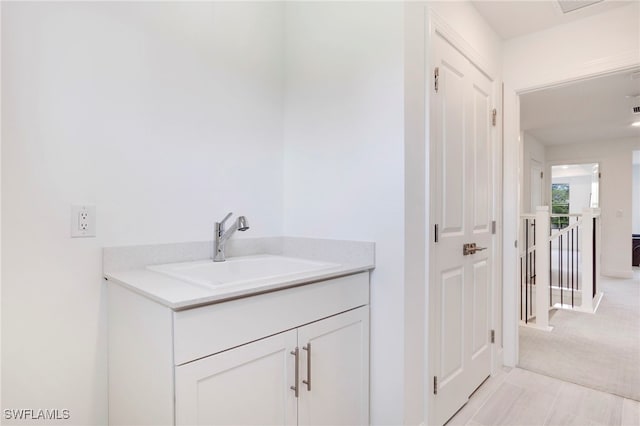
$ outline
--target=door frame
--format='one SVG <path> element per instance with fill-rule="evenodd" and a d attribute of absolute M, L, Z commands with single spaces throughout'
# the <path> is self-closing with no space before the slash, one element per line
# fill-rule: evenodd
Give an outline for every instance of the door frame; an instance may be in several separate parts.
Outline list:
<path fill-rule="evenodd" d="M 535 168 L 541 170 L 539 171 L 546 174 L 545 165 L 536 159 L 529 157 L 529 192 L 530 190 L 529 199 L 529 212 L 535 212 L 536 207 L 533 202 L 532 196 L 533 192 L 533 178 L 534 162 L 535 164 Z M 540 177 L 540 205 L 546 205 L 547 201 L 547 195 L 546 187 L 544 183 L 544 177 Z M 538 179 L 536 177 L 536 182 Z"/>
<path fill-rule="evenodd" d="M 457 32 L 436 12 L 427 6 L 425 20 L 426 25 L 425 32 L 425 106 L 426 126 L 425 133 L 428 137 L 426 164 L 428 168 L 427 181 L 424 189 L 428 192 L 426 212 L 428 216 L 426 222 L 429 227 L 426 234 L 429 239 L 426 243 L 428 264 L 426 278 L 427 291 L 425 291 L 425 357 L 424 379 L 426 399 L 424 420 L 429 424 L 433 424 L 434 405 L 435 401 L 432 387 L 435 368 L 432 353 L 440 346 L 434 341 L 433 323 L 430 319 L 432 298 L 432 287 L 429 283 L 434 282 L 435 262 L 434 238 L 435 196 L 437 190 L 435 186 L 435 127 L 430 125 L 433 121 L 435 101 L 432 93 L 434 78 L 432 71 L 435 63 L 434 49 L 436 37 L 441 36 L 463 55 L 491 81 L 494 106 L 498 111 L 497 123 L 491 139 L 493 164 L 498 166 L 503 164 L 502 125 L 502 88 L 498 79 L 499 75 L 497 68 L 488 60 L 480 55 L 475 48 Z M 490 328 L 496 330 L 495 343 L 491 345 L 491 376 L 502 363 L 502 304 L 502 230 L 502 167 L 494 167 L 492 208 L 493 219 L 497 223 L 496 232 L 493 236 L 492 245 L 494 256 L 491 268 L 492 280 L 489 291 L 490 297 L 488 314 Z"/>
<path fill-rule="evenodd" d="M 523 166 L 523 141 L 520 123 L 520 96 L 534 91 L 562 86 L 585 80 L 636 69 L 640 66 L 639 62 L 621 60 L 620 56 L 614 55 L 594 62 L 585 63 L 583 68 L 577 67 L 572 75 L 559 79 L 554 79 L 529 85 L 523 84 L 519 87 L 511 87 L 507 83 L 503 83 L 503 117 L 504 121 L 503 140 L 504 153 L 503 158 L 503 210 L 504 224 L 503 247 L 515 247 L 521 231 L 520 221 L 521 209 L 520 201 L 524 187 Z M 503 360 L 505 366 L 515 367 L 519 359 L 519 336 L 518 287 L 507 283 L 518 283 L 518 248 L 514 250 L 504 250 L 502 264 L 504 281 L 503 296 Z M 546 172 L 550 174 L 550 163 L 547 163 Z"/>

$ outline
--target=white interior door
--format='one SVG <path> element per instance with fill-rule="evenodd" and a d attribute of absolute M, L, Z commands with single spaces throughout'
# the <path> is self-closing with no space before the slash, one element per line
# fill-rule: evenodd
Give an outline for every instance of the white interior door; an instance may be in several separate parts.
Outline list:
<path fill-rule="evenodd" d="M 433 260 L 430 287 L 430 342 L 431 370 L 437 383 L 437 394 L 434 388 L 431 423 L 442 425 L 467 402 L 470 395 L 490 374 L 491 364 L 489 312 L 493 253 L 492 223 L 493 219 L 492 202 L 493 193 L 492 176 L 492 130 L 491 121 L 493 83 L 465 57 L 436 32 L 435 41 L 435 65 L 438 69 L 438 90 L 433 92 L 433 123 L 435 127 L 434 154 L 431 164 L 435 169 L 435 180 L 432 184 L 432 224 L 437 225 L 437 243 L 433 241 Z M 474 243 L 483 250 L 467 255 L 463 255 L 463 244 Z"/>

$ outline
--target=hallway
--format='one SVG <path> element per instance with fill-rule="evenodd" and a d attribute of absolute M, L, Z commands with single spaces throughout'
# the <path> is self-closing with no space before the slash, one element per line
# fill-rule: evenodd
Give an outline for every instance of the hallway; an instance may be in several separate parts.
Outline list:
<path fill-rule="evenodd" d="M 550 323 L 554 328 L 550 333 L 526 327 L 520 327 L 520 350 L 519 367 L 535 372 L 635 400 L 640 402 L 640 268 L 634 268 L 634 278 L 626 280 L 602 277 L 599 289 L 605 294 L 595 315 L 568 310 L 557 310 L 551 311 Z"/>

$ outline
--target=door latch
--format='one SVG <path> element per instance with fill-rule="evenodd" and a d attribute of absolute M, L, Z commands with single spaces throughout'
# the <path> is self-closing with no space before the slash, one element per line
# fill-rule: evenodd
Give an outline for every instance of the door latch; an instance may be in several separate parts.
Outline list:
<path fill-rule="evenodd" d="M 474 243 L 465 243 L 463 246 L 463 255 L 465 256 L 474 254 L 478 251 L 486 250 L 488 248 L 484 247 L 479 247 Z"/>

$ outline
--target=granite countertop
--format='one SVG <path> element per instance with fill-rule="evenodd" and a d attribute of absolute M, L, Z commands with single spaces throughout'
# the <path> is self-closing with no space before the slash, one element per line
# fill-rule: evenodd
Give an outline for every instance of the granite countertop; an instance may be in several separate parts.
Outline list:
<path fill-rule="evenodd" d="M 238 240 L 227 247 L 227 256 L 229 260 L 246 256 L 278 256 L 324 262 L 329 263 L 322 269 L 304 272 L 294 273 L 262 279 L 247 280 L 233 285 L 209 286 L 193 283 L 155 271 L 146 268 L 151 265 L 179 262 L 198 262 L 204 264 L 209 257 L 210 245 L 206 242 L 172 244 L 148 246 L 114 247 L 104 249 L 104 276 L 110 284 L 120 285 L 176 311 L 311 283 L 370 270 L 375 267 L 374 243 L 287 237 L 266 238 Z"/>

